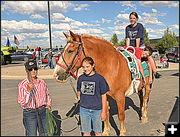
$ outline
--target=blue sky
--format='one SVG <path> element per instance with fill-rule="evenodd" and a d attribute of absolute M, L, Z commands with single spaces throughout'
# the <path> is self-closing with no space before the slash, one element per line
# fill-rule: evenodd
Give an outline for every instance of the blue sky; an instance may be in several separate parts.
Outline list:
<path fill-rule="evenodd" d="M 105 39 L 110 40 L 112 36 L 116 33 L 120 42 L 125 36 L 125 28 L 129 23 L 129 14 L 132 12 L 137 12 L 139 16 L 138 22 L 143 24 L 147 31 L 150 39 L 161 38 L 163 35 L 165 30 L 169 27 L 171 31 L 175 32 L 176 36 L 179 36 L 179 1 L 50 1 L 51 19 L 52 43 L 53 47 L 63 45 L 65 45 L 65 37 L 62 32 L 69 33 L 68 30 L 72 31 L 79 34 L 86 34 L 100 37 Z M 12 47 L 17 45 L 14 44 L 14 34 L 20 42 L 20 47 L 26 47 L 27 45 L 31 47 L 35 47 L 39 46 L 44 47 L 49 47 L 49 41 L 47 5 L 47 1 L 2 1 L 1 4 L 1 46 L 4 46 L 8 36 Z"/>

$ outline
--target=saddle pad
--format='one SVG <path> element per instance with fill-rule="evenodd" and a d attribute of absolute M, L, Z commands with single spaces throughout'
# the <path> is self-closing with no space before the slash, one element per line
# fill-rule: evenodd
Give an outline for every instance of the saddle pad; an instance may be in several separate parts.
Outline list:
<path fill-rule="evenodd" d="M 142 76 L 139 70 L 139 69 L 136 56 L 132 53 L 128 51 L 122 47 L 118 47 L 120 48 L 117 48 L 117 52 L 118 50 L 125 58 L 128 64 L 128 66 L 132 76 L 132 79 L 138 79 L 142 78 Z M 147 63 L 144 61 L 143 60 L 142 65 L 144 72 L 145 77 L 148 77 L 149 76 L 149 72 Z"/>

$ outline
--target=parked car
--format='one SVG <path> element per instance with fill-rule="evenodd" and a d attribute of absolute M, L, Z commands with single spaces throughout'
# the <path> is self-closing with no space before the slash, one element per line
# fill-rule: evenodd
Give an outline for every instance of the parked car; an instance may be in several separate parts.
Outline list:
<path fill-rule="evenodd" d="M 157 49 L 153 49 L 152 55 L 150 55 L 154 58 L 160 57 L 159 56 L 159 51 Z"/>
<path fill-rule="evenodd" d="M 168 59 L 168 61 L 171 60 L 175 62 L 178 62 L 179 60 L 179 46 L 175 46 L 171 48 L 165 52 L 166 56 Z"/>
<path fill-rule="evenodd" d="M 33 55 L 32 54 L 28 54 L 24 52 L 15 52 L 15 53 L 11 55 L 12 61 L 26 61 L 28 59 L 33 59 Z"/>
<path fill-rule="evenodd" d="M 35 50 L 36 49 L 26 49 L 24 52 L 28 54 L 33 54 Z"/>
<path fill-rule="evenodd" d="M 4 65 L 5 63 L 3 52 L 1 50 L 1 65 Z"/>

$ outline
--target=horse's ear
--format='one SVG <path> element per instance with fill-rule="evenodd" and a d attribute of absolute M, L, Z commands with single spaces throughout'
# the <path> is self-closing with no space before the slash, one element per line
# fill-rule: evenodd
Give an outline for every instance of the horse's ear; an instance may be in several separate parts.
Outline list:
<path fill-rule="evenodd" d="M 71 37 L 74 41 L 80 41 L 80 39 L 79 35 L 74 34 L 73 32 L 69 30 Z"/>
<path fill-rule="evenodd" d="M 67 39 L 69 36 L 69 35 L 63 32 L 63 33 Z"/>
<path fill-rule="evenodd" d="M 73 32 L 69 30 L 71 37 L 75 37 L 76 36 Z"/>

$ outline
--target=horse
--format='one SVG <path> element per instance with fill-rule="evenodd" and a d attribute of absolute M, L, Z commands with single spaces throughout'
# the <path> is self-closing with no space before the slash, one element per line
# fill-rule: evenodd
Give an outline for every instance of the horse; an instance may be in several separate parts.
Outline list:
<path fill-rule="evenodd" d="M 82 64 L 82 61 L 84 57 L 88 56 L 92 57 L 95 63 L 96 72 L 102 75 L 106 80 L 111 90 L 106 93 L 107 98 L 112 98 L 116 101 L 118 110 L 118 118 L 120 122 L 120 135 L 125 137 L 126 133 L 126 129 L 124 124 L 125 118 L 125 100 L 126 94 L 125 94 L 128 90 L 132 81 L 131 74 L 130 70 L 129 70 L 127 62 L 123 56 L 114 48 L 112 43 L 102 38 L 94 36 L 82 34 L 76 34 L 69 30 L 70 35 L 63 32 L 66 38 L 67 42 L 58 61 L 56 65 L 53 73 L 53 77 L 59 82 L 67 82 L 69 76 L 71 76 L 77 79 L 77 73 Z M 144 123 L 148 122 L 147 110 L 148 106 L 149 97 L 151 89 L 150 84 L 147 82 L 143 87 L 142 80 L 143 79 L 139 79 L 140 83 L 138 87 L 138 94 L 140 101 L 140 105 L 141 117 L 140 122 Z M 104 126 L 103 135 L 109 135 L 110 131 L 109 115 L 109 111 L 108 110 L 106 120 L 104 122 Z M 109 108 L 109 103 L 107 99 L 107 111 Z M 143 97 L 143 89 L 145 89 L 145 93 Z M 144 78 L 148 81 L 149 77 Z"/>

